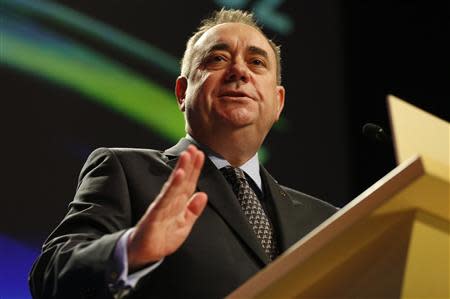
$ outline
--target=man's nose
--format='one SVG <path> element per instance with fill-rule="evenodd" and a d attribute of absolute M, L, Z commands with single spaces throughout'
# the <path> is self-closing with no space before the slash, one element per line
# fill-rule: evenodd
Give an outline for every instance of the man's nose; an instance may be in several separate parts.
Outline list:
<path fill-rule="evenodd" d="M 234 61 L 229 67 L 228 71 L 226 75 L 226 81 L 228 82 L 241 81 L 245 83 L 247 83 L 249 79 L 249 71 L 248 67 L 245 62 L 246 61 L 237 60 L 239 61 Z"/>

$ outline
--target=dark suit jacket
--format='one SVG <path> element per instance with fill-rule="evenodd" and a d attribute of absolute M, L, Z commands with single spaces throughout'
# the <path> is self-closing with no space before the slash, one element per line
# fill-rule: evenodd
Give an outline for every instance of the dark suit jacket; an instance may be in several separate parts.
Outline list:
<path fill-rule="evenodd" d="M 30 288 L 35 298 L 112 298 L 110 285 L 117 278 L 117 270 L 112 262 L 112 255 L 117 241 L 125 230 L 135 225 L 157 195 L 176 163 L 179 155 L 190 142 L 183 138 L 176 146 L 164 152 L 144 149 L 98 149 L 91 154 L 81 172 L 77 192 L 66 217 L 45 242 L 42 253 L 34 265 L 30 277 Z M 210 160 L 206 159 L 198 184 L 198 189 L 208 194 L 208 204 L 186 241 L 175 253 L 167 257 L 158 268 L 141 279 L 129 296 L 133 298 L 223 298 L 268 264 L 268 260 L 241 209 L 229 185 Z M 281 251 L 285 250 L 336 211 L 334 207 L 307 195 L 279 185 L 265 169 L 261 168 L 265 197 L 269 202 L 272 219 Z"/>

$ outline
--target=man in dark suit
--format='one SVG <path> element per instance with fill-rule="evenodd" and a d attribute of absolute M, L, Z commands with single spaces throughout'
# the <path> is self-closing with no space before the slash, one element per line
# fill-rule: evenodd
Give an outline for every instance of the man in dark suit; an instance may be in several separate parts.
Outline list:
<path fill-rule="evenodd" d="M 204 22 L 188 42 L 182 65 L 181 76 L 177 79 L 175 91 L 180 109 L 185 113 L 187 136 L 176 145 L 164 152 L 140 149 L 98 149 L 91 154 L 81 172 L 77 191 L 68 214 L 44 244 L 43 252 L 34 265 L 30 278 L 30 285 L 34 298 L 117 298 L 127 296 L 131 298 L 219 298 L 224 297 L 269 263 L 291 245 L 335 212 L 335 208 L 312 197 L 279 185 L 259 163 L 257 152 L 271 127 L 278 119 L 284 105 L 284 89 L 281 85 L 279 48 L 265 36 L 249 14 L 240 11 L 222 10 Z"/>

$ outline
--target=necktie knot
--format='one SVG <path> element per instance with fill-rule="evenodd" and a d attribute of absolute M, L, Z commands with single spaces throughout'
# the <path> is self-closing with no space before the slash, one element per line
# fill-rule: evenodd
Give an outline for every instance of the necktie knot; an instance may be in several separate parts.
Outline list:
<path fill-rule="evenodd" d="M 247 181 L 244 172 L 239 168 L 230 166 L 226 166 L 226 167 L 220 169 L 226 180 L 230 183 L 232 187 L 234 192 L 237 195 L 240 186 L 242 186 L 247 183 Z"/>

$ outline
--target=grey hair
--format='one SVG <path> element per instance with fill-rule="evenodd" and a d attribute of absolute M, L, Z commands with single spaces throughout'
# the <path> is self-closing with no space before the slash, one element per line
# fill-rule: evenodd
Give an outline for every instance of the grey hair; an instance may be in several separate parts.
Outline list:
<path fill-rule="evenodd" d="M 277 84 L 281 86 L 281 55 L 280 46 L 276 44 L 265 35 L 260 26 L 259 26 L 252 13 L 240 10 L 228 9 L 223 8 L 219 11 L 215 11 L 212 16 L 201 21 L 200 25 L 187 42 L 185 51 L 181 63 L 181 75 L 182 75 L 188 78 L 191 71 L 195 44 L 206 31 L 217 25 L 225 23 L 240 23 L 248 25 L 254 28 L 264 35 L 274 52 L 276 59 L 276 66 Z"/>

